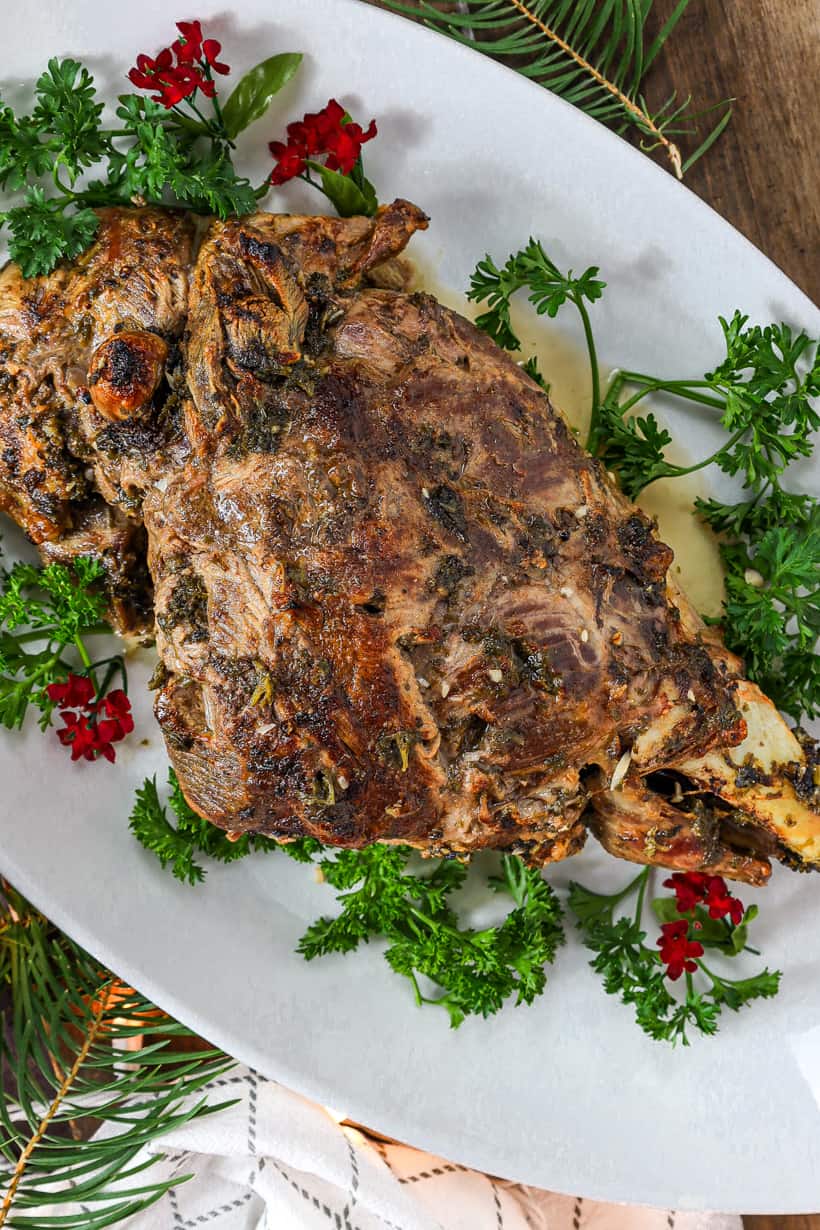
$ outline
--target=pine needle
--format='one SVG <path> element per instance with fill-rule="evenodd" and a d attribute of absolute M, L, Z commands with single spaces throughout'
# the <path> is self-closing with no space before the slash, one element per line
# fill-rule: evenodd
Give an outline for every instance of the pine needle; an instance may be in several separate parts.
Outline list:
<path fill-rule="evenodd" d="M 590 115 L 622 132 L 632 128 L 641 134 L 641 146 L 648 152 L 660 148 L 677 179 L 714 143 L 731 118 L 731 104 L 723 104 L 721 117 L 693 154 L 685 158 L 672 134 L 693 132 L 689 98 L 675 107 L 675 96 L 653 112 L 640 91 L 646 74 L 688 7 L 689 0 L 681 0 L 648 46 L 646 28 L 653 0 L 465 0 L 456 11 L 443 11 L 429 0 L 382 0 L 387 8 L 421 20 L 426 26 L 504 62 Z"/>
<path fill-rule="evenodd" d="M 67 1095 L 99 1034 L 109 1001 L 106 987 L 101 987 L 97 1005 L 71 1067 L 62 1080 L 48 1109 L 25 1146 L 15 1167 L 3 1202 L 0 1206 L 0 1226 L 4 1225 L 31 1155 L 43 1139 L 48 1127 Z"/>
<path fill-rule="evenodd" d="M 169 1019 L 50 924 L 5 883 L 0 904 L 0 983 L 11 1003 L 0 1036 L 0 1057 L 8 1095 L 0 1100 L 0 1174 L 5 1193 L 0 1198 L 0 1225 L 40 1230 L 59 1224 L 66 1230 L 99 1230 L 143 1210 L 188 1176 L 123 1185 L 159 1160 L 135 1161 L 141 1148 L 194 1117 L 216 1112 L 231 1103 L 210 1104 L 201 1091 L 235 1062 L 214 1048 L 192 1052 L 184 1046 L 191 1032 Z M 76 1139 L 66 1133 L 75 1121 L 89 1116 L 114 1128 L 105 1138 Z M 51 1206 L 71 1206 L 74 1211 L 79 1202 L 83 1208 L 58 1217 L 44 1211 Z M 122 1064 L 122 1043 L 128 1046 L 128 1066 Z"/>

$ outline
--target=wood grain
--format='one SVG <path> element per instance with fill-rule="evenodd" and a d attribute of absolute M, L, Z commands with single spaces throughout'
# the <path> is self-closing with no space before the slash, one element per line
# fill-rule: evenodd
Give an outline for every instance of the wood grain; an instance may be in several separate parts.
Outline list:
<path fill-rule="evenodd" d="M 820 1215 L 808 1215 L 804 1216 L 749 1216 L 743 1218 L 744 1230 L 820 1230 Z"/>
<path fill-rule="evenodd" d="M 735 98 L 733 118 L 715 146 L 686 174 L 686 185 L 730 221 L 816 301 L 820 300 L 820 113 L 815 97 L 820 74 L 820 40 L 817 36 L 817 0 L 694 0 L 653 68 L 645 86 L 651 106 L 660 104 L 674 89 L 681 99 L 690 94 L 696 107 L 707 107 L 728 98 Z M 803 1216 L 744 1216 L 744 1230 L 820 1230 L 819 1214 Z M 677 0 L 656 0 L 652 21 L 656 30 L 668 16 Z"/>
<path fill-rule="evenodd" d="M 689 170 L 685 182 L 782 268 L 815 302 L 820 301 L 820 113 L 817 103 L 817 82 L 820 77 L 820 47 L 817 0 L 694 0 L 652 70 L 646 84 L 650 102 L 659 103 L 674 89 L 683 97 L 691 93 L 695 106 L 706 107 L 726 98 L 735 98 L 733 118 L 715 146 Z M 659 24 L 673 8 L 673 0 L 657 0 L 653 21 Z"/>

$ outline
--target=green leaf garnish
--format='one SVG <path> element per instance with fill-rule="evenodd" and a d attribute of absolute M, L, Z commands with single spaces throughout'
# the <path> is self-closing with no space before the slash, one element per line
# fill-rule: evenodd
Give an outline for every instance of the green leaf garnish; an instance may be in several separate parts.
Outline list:
<path fill-rule="evenodd" d="M 247 72 L 240 80 L 223 106 L 222 113 L 227 135 L 234 139 L 253 122 L 265 114 L 273 98 L 295 74 L 303 58 L 302 53 L 279 53 L 261 62 Z"/>
<path fill-rule="evenodd" d="M 106 598 L 100 583 L 104 570 L 97 560 L 80 557 L 69 567 L 56 563 L 43 568 L 23 563 L 16 563 L 8 574 L 0 575 L 0 724 L 9 728 L 21 728 L 30 705 L 39 711 L 39 724 L 44 729 L 49 725 L 54 707 L 45 690 L 49 684 L 66 678 L 76 664 L 66 654 L 75 650 L 84 637 L 109 630 L 105 622 Z"/>
<path fill-rule="evenodd" d="M 563 939 L 562 912 L 557 898 L 538 870 L 526 867 L 516 856 L 502 855 L 500 876 L 492 877 L 490 887 L 511 897 L 515 905 L 500 925 L 478 929 L 463 927 L 448 897 L 463 884 L 468 871 L 460 863 L 442 861 L 428 874 L 406 870 L 413 851 L 405 847 L 374 845 L 357 852 L 346 850 L 319 861 L 325 880 L 341 891 L 337 899 L 342 908 L 337 918 L 323 918 L 311 925 L 300 940 L 299 951 L 309 960 L 329 953 L 348 953 L 376 936 L 389 941 L 385 956 L 392 969 L 411 981 L 417 1004 L 435 1004 L 445 1008 L 454 1028 L 469 1014 L 485 1016 L 498 1012 L 511 995 L 517 1004 L 530 1003 L 546 988 L 545 965 L 552 962 Z M 418 979 L 429 979 L 434 989 L 426 995 Z"/>
<path fill-rule="evenodd" d="M 27 188 L 24 204 L 14 208 L 4 216 L 10 232 L 9 255 L 20 267 L 23 276 L 30 277 L 49 272 L 61 259 L 71 259 L 86 249 L 93 240 L 99 227 L 99 218 L 90 208 L 71 210 L 56 209 L 52 203 L 47 201 L 42 188 L 36 186 Z"/>
<path fill-rule="evenodd" d="M 60 260 L 75 257 L 91 243 L 99 225 L 95 209 L 102 206 L 143 204 L 178 205 L 202 214 L 226 217 L 253 212 L 268 185 L 256 189 L 234 169 L 230 154 L 234 136 L 264 112 L 273 96 L 298 70 L 301 54 L 283 53 L 268 58 L 243 77 L 222 109 L 215 95 L 210 118 L 199 109 L 199 93 L 172 108 L 160 105 L 148 97 L 121 94 L 116 111 L 118 129 L 103 128 L 103 105 L 97 98 L 93 77 L 78 60 L 53 58 L 35 84 L 35 106 L 30 116 L 18 116 L 0 101 L 0 187 L 13 191 L 25 189 L 25 202 L 0 213 L 0 224 L 9 230 L 9 252 L 27 278 L 50 272 Z M 74 190 L 79 174 L 93 171 L 85 188 Z"/>
<path fill-rule="evenodd" d="M 201 817 L 187 803 L 173 769 L 169 769 L 168 781 L 170 789 L 169 803 L 174 823 L 169 818 L 167 809 L 160 800 L 155 779 L 146 779 L 136 795 L 129 823 L 132 832 L 143 847 L 156 855 L 163 868 L 169 867 L 176 879 L 192 885 L 205 879 L 205 870 L 196 860 L 197 854 L 221 863 L 232 863 L 254 852 L 273 852 L 279 848 L 297 861 L 310 861 L 313 853 L 322 847 L 310 837 L 283 844 L 259 834 L 244 834 L 236 840 L 230 840 L 224 831 Z"/>
<path fill-rule="evenodd" d="M 647 867 L 621 890 L 613 894 L 596 893 L 575 882 L 570 885 L 569 906 L 577 920 L 583 943 L 594 955 L 589 965 L 601 976 L 605 992 L 634 1007 L 636 1024 L 652 1039 L 688 1045 L 690 1029 L 710 1036 L 717 1032 L 719 1014 L 724 1007 L 735 1012 L 759 998 L 769 998 L 777 993 L 781 974 L 766 969 L 754 976 L 732 981 L 710 968 L 702 958 L 696 960 L 697 974 L 686 973 L 682 999 L 672 994 L 658 948 L 647 946 L 641 919 L 651 869 Z M 674 897 L 654 899 L 652 909 L 661 924 L 687 921 L 689 936 L 708 948 L 717 949 L 723 957 L 735 958 L 747 949 L 748 926 L 758 914 L 755 905 L 748 908 L 741 923 L 737 927 L 722 919 L 712 919 L 700 905 L 683 917 L 678 911 Z M 635 915 L 618 917 L 619 907 L 637 892 Z"/>
<path fill-rule="evenodd" d="M 331 202 L 339 215 L 344 218 L 359 215 L 374 216 L 377 206 L 377 198 L 372 184 L 365 179 L 360 186 L 353 177 L 329 169 L 317 161 L 308 159 L 307 167 L 318 176 L 321 182 L 321 189 Z"/>

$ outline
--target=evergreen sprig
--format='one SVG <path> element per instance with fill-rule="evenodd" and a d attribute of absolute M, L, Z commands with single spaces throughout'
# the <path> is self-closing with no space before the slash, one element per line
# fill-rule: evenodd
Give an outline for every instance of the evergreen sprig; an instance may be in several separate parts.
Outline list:
<path fill-rule="evenodd" d="M 455 10 L 449 7 L 444 11 L 431 0 L 412 4 L 405 0 L 384 0 L 391 9 L 422 20 L 425 25 L 487 55 L 497 57 L 599 121 L 612 125 L 618 131 L 636 130 L 646 151 L 661 149 L 678 179 L 713 145 L 731 118 L 731 103 L 722 103 L 722 114 L 697 148 L 685 159 L 674 137 L 694 134 L 699 113 L 692 111 L 690 97 L 680 101 L 674 93 L 656 110 L 651 109 L 642 90 L 646 75 L 688 7 L 688 0 L 681 0 L 653 39 L 648 33 L 653 0 L 524 0 L 467 0 Z"/>
<path fill-rule="evenodd" d="M 117 128 L 103 128 L 104 103 L 98 98 L 93 76 L 78 60 L 52 58 L 34 86 L 34 106 L 30 115 L 18 115 L 0 99 L 0 190 L 23 193 L 23 201 L 0 212 L 0 227 L 7 226 L 9 253 L 26 277 L 49 273 L 58 261 L 76 256 L 92 242 L 99 226 L 97 207 L 151 203 L 183 207 L 197 213 L 225 218 L 253 211 L 270 186 L 267 180 L 257 188 L 235 170 L 232 160 L 235 137 L 264 113 L 273 97 L 298 69 L 301 54 L 282 52 L 263 61 L 243 76 L 222 107 L 213 93 L 213 116 L 207 119 L 198 108 L 206 90 L 173 104 L 170 98 L 163 104 L 135 94 L 121 94 L 116 112 Z M 153 76 L 145 80 L 162 94 L 169 86 Z M 97 176 L 86 183 L 79 180 L 87 171 Z M 213 81 L 202 78 L 201 86 L 213 86 Z M 211 69 L 203 62 L 206 78 Z"/>
<path fill-rule="evenodd" d="M 0 1059 L 8 1093 L 0 1102 L 0 1225 L 38 1230 L 101 1230 L 141 1211 L 191 1174 L 152 1183 L 149 1171 L 153 1161 L 135 1161 L 141 1148 L 189 1120 L 224 1109 L 231 1102 L 208 1103 L 203 1088 L 235 1063 L 218 1049 L 187 1049 L 184 1042 L 195 1035 L 159 1012 L 153 1004 L 106 970 L 76 943 L 61 933 L 16 892 L 5 885 L 0 902 L 0 989 L 9 1005 L 0 1042 Z M 71 1127 L 87 1115 L 113 1129 L 89 1139 L 75 1139 Z M 127 1065 L 118 1046 L 140 1037 L 139 1049 L 129 1050 Z M 57 1221 L 43 1210 L 55 1206 L 71 1206 Z"/>

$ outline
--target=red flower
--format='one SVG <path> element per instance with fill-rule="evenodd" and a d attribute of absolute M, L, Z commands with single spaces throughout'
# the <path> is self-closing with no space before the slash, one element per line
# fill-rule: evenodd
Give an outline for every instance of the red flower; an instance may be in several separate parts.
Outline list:
<path fill-rule="evenodd" d="M 157 74 L 154 85 L 161 92 L 153 97 L 153 101 L 160 103 L 169 109 L 175 106 L 181 101 L 191 96 L 199 89 L 208 97 L 213 97 L 215 90 L 214 82 L 207 80 L 197 66 L 183 64 Z"/>
<path fill-rule="evenodd" d="M 176 23 L 181 35 L 170 48 L 163 48 L 154 59 L 142 54 L 137 57 L 137 65 L 128 72 L 129 80 L 139 88 L 158 91 L 152 96 L 154 101 L 170 109 L 199 90 L 209 99 L 215 96 L 215 84 L 210 78 L 211 70 L 219 74 L 230 73 L 230 67 L 218 60 L 222 45 L 215 39 L 203 39 L 201 23 L 197 21 Z"/>
<path fill-rule="evenodd" d="M 723 878 L 715 876 L 709 878 L 705 900 L 705 904 L 708 909 L 710 917 L 714 919 L 724 918 L 728 913 L 734 926 L 738 926 L 742 921 L 744 913 L 744 907 L 742 902 L 732 894 Z"/>
<path fill-rule="evenodd" d="M 305 114 L 303 119 L 287 125 L 287 143 L 271 142 L 270 151 L 277 159 L 277 165 L 271 177 L 273 184 L 280 184 L 304 172 L 306 158 L 325 154 L 327 168 L 349 175 L 360 157 L 362 145 L 377 135 L 377 125 L 373 119 L 365 132 L 355 121 L 344 122 L 345 110 L 337 100 L 331 99 L 320 112 Z"/>
<path fill-rule="evenodd" d="M 198 19 L 190 22 L 181 21 L 176 23 L 181 36 L 174 44 L 173 48 L 176 53 L 179 62 L 192 62 L 200 59 L 203 39 L 201 23 Z"/>
<path fill-rule="evenodd" d="M 672 980 L 677 980 L 684 971 L 693 972 L 697 967 L 693 958 L 702 956 L 705 948 L 698 942 L 688 940 L 688 921 L 682 920 L 661 925 L 662 934 L 657 943 L 660 949 L 661 960 L 667 967 L 666 974 Z"/>
<path fill-rule="evenodd" d="M 94 685 L 88 677 L 69 674 L 68 679 L 62 683 L 53 683 L 47 686 L 46 691 L 50 700 L 55 704 L 64 706 L 68 708 L 82 708 L 89 704 L 95 693 Z"/>
<path fill-rule="evenodd" d="M 271 182 L 275 185 L 281 185 L 289 180 L 302 174 L 305 169 L 305 149 L 294 146 L 286 145 L 280 142 L 271 142 L 270 147 L 271 152 L 277 159 L 277 164 L 271 174 Z"/>
<path fill-rule="evenodd" d="M 79 715 L 70 711 L 62 711 L 61 716 L 66 728 L 57 732 L 60 742 L 65 746 L 70 746 L 72 762 L 83 758 L 90 760 L 95 759 L 98 748 L 97 731 L 96 726 L 91 724 L 88 715 Z"/>
<path fill-rule="evenodd" d="M 47 691 L 52 701 L 85 711 L 80 713 L 67 708 L 60 711 L 65 728 L 57 732 L 60 743 L 71 748 L 71 757 L 74 762 L 82 758 L 92 761 L 101 756 L 111 762 L 115 760 L 113 744 L 125 738 L 134 728 L 130 702 L 123 689 L 115 689 L 99 700 L 94 700 L 94 685 L 88 677 L 71 675 L 66 683 L 49 685 Z"/>
<path fill-rule="evenodd" d="M 709 877 L 705 873 L 695 872 L 676 873 L 663 882 L 663 886 L 674 889 L 676 896 L 676 905 L 679 913 L 687 913 L 695 908 L 697 904 L 704 900 Z"/>
<path fill-rule="evenodd" d="M 131 703 L 126 693 L 121 689 L 115 689 L 108 693 L 101 703 L 101 707 L 110 718 L 124 718 L 131 714 Z"/>
<path fill-rule="evenodd" d="M 226 64 L 218 61 L 217 57 L 221 51 L 221 43 L 212 39 L 205 39 L 202 45 L 202 49 L 204 58 L 211 68 L 217 73 L 223 75 L 230 73 L 230 67 Z"/>
<path fill-rule="evenodd" d="M 134 729 L 134 722 L 131 712 L 131 703 L 123 689 L 116 689 L 108 694 L 98 706 L 98 712 L 103 712 L 107 715 L 106 719 L 98 720 L 97 727 L 101 743 L 109 743 L 121 740 Z"/>
<path fill-rule="evenodd" d="M 131 69 L 128 74 L 129 80 L 140 89 L 151 89 L 156 88 L 156 73 L 170 69 L 173 63 L 173 57 L 171 49 L 165 48 L 153 59 L 143 54 L 138 55 L 136 67 Z"/>
<path fill-rule="evenodd" d="M 377 135 L 376 122 L 372 119 L 365 133 L 360 125 L 352 121 L 339 127 L 336 131 L 329 134 L 326 141 L 326 147 L 329 153 L 326 164 L 329 169 L 339 171 L 343 174 L 349 174 L 353 169 L 360 155 L 362 144 L 370 140 Z"/>
<path fill-rule="evenodd" d="M 316 113 L 306 113 L 302 120 L 289 124 L 287 128 L 288 144 L 303 145 L 308 154 L 317 154 L 327 152 L 327 143 L 340 128 L 345 114 L 344 108 L 336 100 L 331 99 L 323 110 Z"/>
<path fill-rule="evenodd" d="M 216 72 L 223 75 L 230 73 L 230 67 L 226 64 L 219 62 L 217 58 L 222 49 L 221 43 L 213 39 L 203 39 L 201 24 L 198 20 L 191 22 L 178 22 L 177 27 L 182 37 L 174 42 L 173 49 L 179 64 L 191 64 L 203 61 Z"/>
<path fill-rule="evenodd" d="M 744 907 L 742 902 L 732 894 L 723 878 L 699 872 L 677 873 L 663 882 L 665 887 L 673 888 L 676 894 L 676 905 L 678 912 L 684 914 L 693 910 L 697 904 L 702 903 L 707 907 L 711 918 L 720 919 L 728 915 L 735 926 L 739 925 L 744 915 Z"/>

